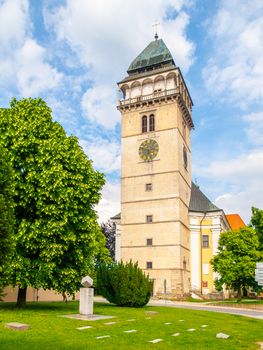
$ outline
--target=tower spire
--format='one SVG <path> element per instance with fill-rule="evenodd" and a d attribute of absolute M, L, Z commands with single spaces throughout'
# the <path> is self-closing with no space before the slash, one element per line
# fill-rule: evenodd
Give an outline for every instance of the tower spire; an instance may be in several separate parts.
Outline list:
<path fill-rule="evenodd" d="M 160 24 L 156 19 L 155 22 L 152 26 L 153 27 L 155 27 L 155 37 L 154 35 L 155 40 L 158 40 L 159 37 L 157 32 L 157 28 Z"/>

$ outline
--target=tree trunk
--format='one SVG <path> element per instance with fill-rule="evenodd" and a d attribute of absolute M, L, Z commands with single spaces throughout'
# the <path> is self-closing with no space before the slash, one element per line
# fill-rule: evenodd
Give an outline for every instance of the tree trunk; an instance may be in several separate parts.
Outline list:
<path fill-rule="evenodd" d="M 242 298 L 242 287 L 239 287 L 237 295 L 237 302 L 241 302 Z"/>
<path fill-rule="evenodd" d="M 26 303 L 26 297 L 27 291 L 27 287 L 23 288 L 20 288 L 19 286 L 17 301 L 16 306 L 19 307 L 25 307 Z"/>

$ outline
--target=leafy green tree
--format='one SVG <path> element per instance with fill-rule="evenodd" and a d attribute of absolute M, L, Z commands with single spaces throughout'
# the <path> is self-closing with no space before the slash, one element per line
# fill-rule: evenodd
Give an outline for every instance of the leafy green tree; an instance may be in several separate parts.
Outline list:
<path fill-rule="evenodd" d="M 260 246 L 259 248 L 262 252 L 263 250 L 263 210 L 253 207 L 252 208 L 252 212 L 251 223 L 255 229 L 255 230 L 258 235 Z"/>
<path fill-rule="evenodd" d="M 13 165 L 15 176 L 15 215 L 16 219 L 15 250 L 11 264 L 12 272 L 10 279 L 10 284 L 19 286 L 18 300 L 17 304 L 20 306 L 26 303 L 26 291 L 28 286 L 36 288 L 53 289 L 63 294 L 73 295 L 79 288 L 81 278 L 90 272 L 94 267 L 97 255 L 103 256 L 108 254 L 105 247 L 105 239 L 97 222 L 97 217 L 93 207 L 100 200 L 100 191 L 104 183 L 104 178 L 102 174 L 93 170 L 91 162 L 80 147 L 77 138 L 72 136 L 67 137 L 65 131 L 57 122 L 53 122 L 50 109 L 42 99 L 30 99 L 12 100 L 10 109 L 0 109 L 0 140 L 9 153 Z"/>
<path fill-rule="evenodd" d="M 14 187 L 14 183 L 13 170 L 8 158 L 8 155 L 5 149 L 0 145 L 0 208 L 0 297 L 2 294 L 2 289 L 5 284 L 5 279 L 8 272 L 10 260 L 11 255 L 13 247 L 13 242 L 14 222 L 15 224 L 14 216 L 13 203 Z"/>
<path fill-rule="evenodd" d="M 137 263 L 133 264 L 131 261 L 125 264 L 123 262 L 108 264 L 101 264 L 98 269 L 97 274 L 97 291 L 108 300 L 108 301 L 120 306 L 137 307 L 141 307 L 147 304 L 151 296 L 153 285 L 151 280 L 143 272 L 139 267 Z"/>
<path fill-rule="evenodd" d="M 219 273 L 220 277 L 215 282 L 216 287 L 218 290 L 222 289 L 223 284 L 225 284 L 227 288 L 232 289 L 238 293 L 238 301 L 240 301 L 242 297 L 242 289 L 250 287 L 257 289 L 259 288 L 255 280 L 255 273 L 256 263 L 262 259 L 262 253 L 258 251 L 259 245 L 258 236 L 253 228 L 248 227 L 244 227 L 237 230 L 224 232 L 220 236 L 218 248 L 218 253 L 211 261 L 215 272 Z"/>

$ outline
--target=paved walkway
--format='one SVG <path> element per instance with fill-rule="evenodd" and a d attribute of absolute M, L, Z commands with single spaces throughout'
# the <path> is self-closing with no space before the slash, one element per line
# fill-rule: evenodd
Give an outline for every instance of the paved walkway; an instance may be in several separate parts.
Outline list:
<path fill-rule="evenodd" d="M 148 305 L 157 306 L 165 306 L 169 307 L 180 308 L 196 310 L 209 311 L 223 313 L 238 315 L 255 318 L 263 320 L 263 312 L 259 310 L 251 310 L 243 308 L 230 307 L 211 305 L 205 303 L 185 302 L 180 302 L 165 300 L 151 300 L 148 304 Z"/>
<path fill-rule="evenodd" d="M 224 307 L 201 303 L 177 301 L 163 300 L 157 300 L 151 299 L 148 305 L 155 306 L 163 306 L 177 308 L 196 310 L 207 311 L 237 315 L 249 317 L 263 320 L 263 312 L 259 310 L 252 310 L 241 308 L 234 308 L 228 307 L 222 306 Z M 95 302 L 107 302 L 107 300 L 101 297 L 95 296 L 94 299 Z"/>

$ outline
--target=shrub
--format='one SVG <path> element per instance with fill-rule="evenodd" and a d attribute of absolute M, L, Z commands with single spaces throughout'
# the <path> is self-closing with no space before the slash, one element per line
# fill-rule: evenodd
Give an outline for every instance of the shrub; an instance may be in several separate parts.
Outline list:
<path fill-rule="evenodd" d="M 152 290 L 152 281 L 143 272 L 139 267 L 137 263 L 133 264 L 131 261 L 125 264 L 122 262 L 110 264 L 103 264 L 98 268 L 97 277 L 97 291 L 110 302 L 119 306 L 138 307 L 142 307 L 147 304 L 151 296 Z"/>

